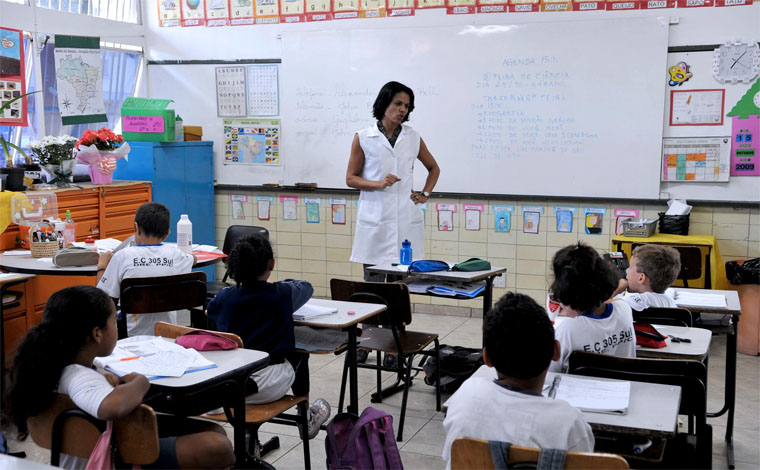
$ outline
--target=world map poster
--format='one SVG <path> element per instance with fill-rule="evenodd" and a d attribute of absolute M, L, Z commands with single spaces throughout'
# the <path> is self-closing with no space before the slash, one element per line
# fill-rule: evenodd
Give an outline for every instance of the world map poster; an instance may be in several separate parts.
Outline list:
<path fill-rule="evenodd" d="M 101 57 L 98 37 L 84 37 L 55 35 L 55 63 L 58 103 L 63 125 L 78 124 L 107 121 L 103 97 Z"/>

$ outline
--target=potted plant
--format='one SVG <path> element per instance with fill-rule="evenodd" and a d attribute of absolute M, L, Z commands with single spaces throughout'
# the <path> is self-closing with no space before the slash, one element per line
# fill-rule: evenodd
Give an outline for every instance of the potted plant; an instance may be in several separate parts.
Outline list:
<path fill-rule="evenodd" d="M 31 151 L 39 163 L 52 178 L 48 183 L 55 183 L 61 187 L 66 187 L 73 182 L 73 171 L 76 164 L 74 157 L 74 149 L 77 139 L 68 135 L 61 136 L 47 136 L 38 141 L 31 142 L 29 146 Z"/>
<path fill-rule="evenodd" d="M 116 134 L 109 128 L 104 127 L 97 131 L 85 130 L 82 136 L 76 144 L 77 158 L 81 163 L 89 164 L 89 173 L 93 184 L 111 184 L 113 173 L 116 169 L 116 161 L 121 158 L 126 158 L 130 149 L 129 144 L 124 141 L 122 135 Z"/>
<path fill-rule="evenodd" d="M 0 134 L 0 146 L 3 150 L 6 162 L 6 166 L 0 172 L 7 175 L 5 179 L 5 189 L 13 191 L 23 191 L 25 188 L 23 183 L 24 173 L 24 168 L 15 168 L 11 152 L 11 148 L 20 153 L 25 159 L 27 164 L 33 163 L 30 157 L 24 152 L 20 146 L 8 141 Z M 5 110 L 11 107 L 11 104 L 41 90 L 23 94 L 9 101 L 4 101 L 0 107 L 0 115 L 4 115 Z"/>

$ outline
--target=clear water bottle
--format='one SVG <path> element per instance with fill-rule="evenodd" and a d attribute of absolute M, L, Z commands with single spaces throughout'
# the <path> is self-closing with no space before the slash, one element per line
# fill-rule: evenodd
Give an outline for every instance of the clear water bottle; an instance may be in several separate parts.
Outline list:
<path fill-rule="evenodd" d="M 400 251 L 400 265 L 410 265 L 412 261 L 412 251 L 411 242 L 406 238 L 402 243 Z"/>
<path fill-rule="evenodd" d="M 182 214 L 177 224 L 177 245 L 180 250 L 187 253 L 192 252 L 192 224 L 187 214 Z"/>
<path fill-rule="evenodd" d="M 64 247 L 68 247 L 73 246 L 75 240 L 76 232 L 75 227 L 75 223 L 72 218 L 70 210 L 66 210 L 66 217 L 64 223 L 64 230 L 63 234 L 64 238 Z"/>

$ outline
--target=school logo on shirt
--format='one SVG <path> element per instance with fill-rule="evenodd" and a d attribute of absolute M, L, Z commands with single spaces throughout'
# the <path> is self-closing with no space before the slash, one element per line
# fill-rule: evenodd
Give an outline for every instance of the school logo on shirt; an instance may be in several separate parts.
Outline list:
<path fill-rule="evenodd" d="M 617 334 L 613 334 L 609 336 L 601 341 L 598 341 L 593 344 L 584 345 L 583 350 L 589 352 L 593 352 L 605 354 L 609 353 L 612 348 L 616 348 L 623 344 L 634 340 L 635 336 L 631 328 L 627 330 L 622 330 Z"/>
<path fill-rule="evenodd" d="M 169 258 L 163 257 L 137 257 L 133 259 L 133 267 L 172 267 L 174 260 Z"/>

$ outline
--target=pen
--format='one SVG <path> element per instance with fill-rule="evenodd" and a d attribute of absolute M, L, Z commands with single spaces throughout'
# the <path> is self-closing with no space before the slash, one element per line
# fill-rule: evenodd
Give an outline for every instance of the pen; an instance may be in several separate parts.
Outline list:
<path fill-rule="evenodd" d="M 556 375 L 553 380 L 552 384 L 547 395 L 547 396 L 554 399 L 561 380 L 561 376 L 560 375 Z"/>
<path fill-rule="evenodd" d="M 139 356 L 134 356 L 132 357 L 128 357 L 119 359 L 120 363 L 122 361 L 126 361 L 138 359 L 141 357 Z"/>

